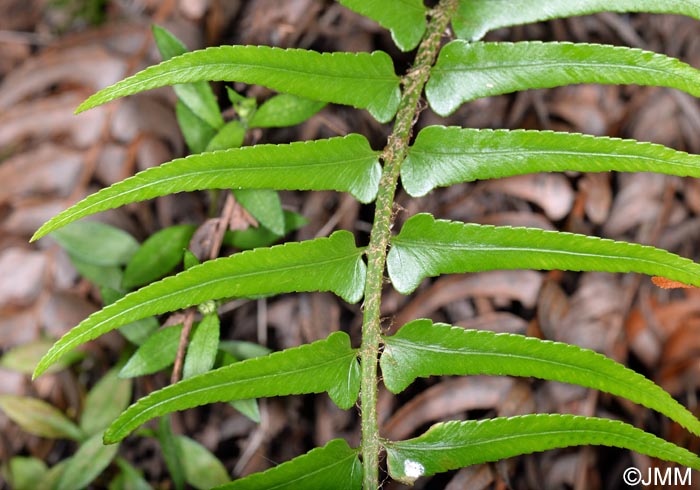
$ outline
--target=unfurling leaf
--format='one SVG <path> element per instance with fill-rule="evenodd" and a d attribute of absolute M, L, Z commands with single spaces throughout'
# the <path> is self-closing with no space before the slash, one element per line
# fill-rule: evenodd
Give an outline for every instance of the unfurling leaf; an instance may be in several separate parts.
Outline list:
<path fill-rule="evenodd" d="M 686 15 L 700 20 L 700 10 L 697 4 L 684 0 L 613 0 L 493 0 L 459 0 L 457 11 L 453 18 L 453 27 L 458 37 L 470 40 L 477 40 L 483 37 L 486 32 L 500 28 L 566 17 L 605 12 L 643 12 Z"/>
<path fill-rule="evenodd" d="M 693 285 L 700 285 L 700 265 L 690 260 L 657 248 L 595 237 L 529 228 L 498 227 L 441 220 L 435 220 L 430 214 L 419 214 L 409 219 L 404 225 L 400 233 L 392 239 L 392 247 L 387 258 L 387 266 L 392 283 L 399 292 L 407 294 L 413 291 L 423 278 L 449 273 L 473 272 L 502 269 L 506 270 L 519 269 L 587 271 L 634 272 L 661 276 Z"/>
<path fill-rule="evenodd" d="M 377 22 L 383 27 L 390 30 L 393 40 L 402 51 L 409 51 L 415 48 L 422 38 L 426 28 L 426 18 L 427 10 L 422 0 L 338 0 L 341 4 Z"/>
<path fill-rule="evenodd" d="M 360 375 L 356 349 L 351 348 L 349 336 L 343 332 L 336 332 L 324 340 L 264 356 L 239 362 L 184 380 L 148 395 L 130 407 L 110 426 L 105 435 L 105 442 L 112 443 L 120 441 L 141 424 L 156 417 L 172 412 L 215 402 L 296 394 L 328 392 L 330 397 L 340 408 L 348 409 L 354 404 L 359 393 Z"/>
<path fill-rule="evenodd" d="M 379 152 L 372 150 L 366 138 L 356 133 L 343 137 L 281 145 L 267 144 L 196 155 L 175 160 L 146 170 L 87 197 L 51 219 L 36 232 L 33 241 L 58 228 L 85 216 L 124 205 L 178 192 L 208 189 L 225 189 L 232 188 L 292 190 L 336 190 L 350 193 L 362 202 L 370 202 L 375 198 L 378 188 L 381 168 L 378 162 Z M 139 245 L 134 243 L 133 250 Z"/>
<path fill-rule="evenodd" d="M 335 439 L 328 442 L 324 447 L 314 449 L 308 453 L 281 464 L 261 473 L 257 473 L 215 488 L 214 490 L 265 490 L 273 488 L 277 490 L 294 490 L 298 489 L 311 490 L 360 490 L 362 486 L 362 470 L 361 463 L 358 458 L 358 450 L 350 448 L 345 440 Z"/>
<path fill-rule="evenodd" d="M 566 85 L 587 83 L 610 84 L 630 84 L 671 87 L 696 96 L 700 95 L 700 71 L 674 58 L 649 51 L 617 46 L 576 43 L 543 42 L 491 43 L 477 42 L 473 43 L 457 40 L 443 46 L 426 87 L 426 94 L 431 107 L 439 114 L 445 116 L 451 114 L 463 103 L 484 97 L 537 88 L 548 88 Z"/>
<path fill-rule="evenodd" d="M 614 420 L 568 415 L 537 414 L 475 421 L 440 423 L 432 426 L 427 432 L 417 438 L 398 442 L 386 442 L 388 468 L 392 477 L 409 485 L 420 477 L 476 464 L 495 461 L 519 455 L 577 445 L 600 445 L 624 448 L 664 460 L 671 461 L 696 469 L 700 469 L 700 458 L 687 450 L 627 424 Z"/>
<path fill-rule="evenodd" d="M 183 54 L 146 69 L 94 94 L 79 106 L 76 112 L 80 112 L 118 98 L 163 86 L 208 81 L 227 81 L 261 85 L 276 90 L 319 101 L 350 105 L 357 108 L 366 109 L 380 122 L 388 122 L 395 115 L 399 101 L 399 77 L 395 74 L 392 60 L 385 52 L 377 51 L 370 53 L 322 53 L 300 49 L 285 49 L 263 46 L 219 46 Z"/>
<path fill-rule="evenodd" d="M 503 375 L 531 377 L 574 384 L 607 392 L 623 397 L 664 414 L 696 434 L 700 434 L 700 421 L 661 388 L 648 379 L 599 353 L 572 345 L 513 334 L 498 334 L 488 331 L 468 330 L 443 324 L 433 324 L 431 320 L 423 319 L 405 324 L 395 335 L 384 338 L 385 347 L 381 359 L 383 379 L 388 389 L 394 393 L 401 392 L 418 377 L 426 377 L 436 375 Z"/>
<path fill-rule="evenodd" d="M 700 156 L 675 150 L 661 145 L 613 138 L 549 131 L 495 130 L 437 126 L 429 126 L 422 130 L 409 150 L 408 155 L 401 168 L 402 184 L 411 196 L 421 196 L 436 188 L 463 182 L 492 179 L 539 172 L 566 171 L 597 172 L 610 171 L 633 172 L 653 172 L 672 175 L 700 177 Z"/>

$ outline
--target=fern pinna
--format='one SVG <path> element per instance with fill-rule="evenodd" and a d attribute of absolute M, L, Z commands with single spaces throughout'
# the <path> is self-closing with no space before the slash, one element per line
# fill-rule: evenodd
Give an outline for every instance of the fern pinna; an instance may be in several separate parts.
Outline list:
<path fill-rule="evenodd" d="M 651 172 L 700 177 L 700 157 L 650 143 L 547 131 L 510 131 L 428 126 L 410 142 L 422 94 L 436 114 L 449 115 L 463 104 L 487 96 L 580 83 L 654 85 L 700 95 L 700 71 L 676 59 L 641 49 L 561 42 L 481 42 L 489 30 L 519 24 L 606 11 L 678 14 L 700 19 L 700 3 L 665 0 L 642 1 L 556 0 L 442 0 L 432 9 L 417 0 L 339 0 L 344 5 L 387 27 L 401 51 L 417 50 L 412 68 L 400 77 L 387 53 L 328 53 L 261 46 L 221 46 L 176 56 L 96 93 L 77 108 L 79 112 L 124 96 L 167 85 L 177 85 L 182 103 L 206 120 L 206 103 L 198 90 L 183 91 L 209 80 L 256 84 L 319 103 L 343 104 L 366 110 L 382 124 L 393 120 L 393 130 L 382 151 L 372 149 L 364 135 L 206 152 L 165 163 L 93 194 L 47 222 L 34 236 L 34 240 L 82 217 L 119 206 L 176 192 L 209 189 L 330 190 L 348 193 L 363 203 L 375 202 L 375 216 L 368 245 L 358 247 L 351 233 L 340 230 L 325 238 L 255 249 L 206 262 L 132 292 L 81 322 L 54 345 L 35 369 L 37 377 L 71 349 L 129 322 L 214 300 L 305 291 L 331 291 L 350 303 L 363 300 L 364 314 L 361 345 L 353 347 L 347 334 L 338 331 L 324 340 L 232 364 L 186 379 L 138 400 L 114 421 L 103 436 L 107 445 L 121 440 L 146 421 L 168 413 L 208 403 L 283 395 L 326 392 L 342 409 L 352 409 L 359 399 L 363 441 L 357 449 L 338 439 L 265 472 L 230 482 L 219 489 L 293 488 L 379 488 L 380 455 L 386 451 L 388 473 L 395 479 L 410 484 L 418 478 L 460 467 L 553 448 L 590 444 L 618 446 L 700 470 L 700 458 L 687 450 L 622 422 L 591 417 L 545 414 L 437 424 L 417 438 L 398 441 L 380 439 L 377 415 L 378 362 L 386 388 L 398 394 L 419 377 L 475 374 L 525 376 L 577 384 L 620 396 L 662 413 L 696 435 L 700 433 L 700 421 L 656 384 L 607 357 L 575 346 L 515 335 L 473 331 L 420 319 L 404 325 L 393 335 L 383 336 L 380 327 L 381 288 L 386 268 L 393 287 L 403 294 L 411 293 L 425 278 L 445 274 L 507 269 L 637 272 L 700 286 L 700 266 L 692 261 L 652 247 L 565 233 L 523 228 L 485 226 L 442 220 L 425 213 L 414 216 L 392 234 L 394 196 L 399 182 L 411 196 L 423 196 L 438 186 L 538 172 L 585 171 Z M 442 42 L 450 22 L 458 39 Z"/>

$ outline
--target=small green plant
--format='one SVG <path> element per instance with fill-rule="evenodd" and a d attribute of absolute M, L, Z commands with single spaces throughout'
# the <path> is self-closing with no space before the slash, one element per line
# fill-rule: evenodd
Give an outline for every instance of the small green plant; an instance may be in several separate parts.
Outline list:
<path fill-rule="evenodd" d="M 623 47 L 552 42 L 491 43 L 479 41 L 488 30 L 524 23 L 604 11 L 682 14 L 700 19 L 700 3 L 665 0 L 604 2 L 597 0 L 442 0 L 430 10 L 419 0 L 391 1 L 340 0 L 342 4 L 389 28 L 398 47 L 406 51 L 418 48 L 412 68 L 399 78 L 387 53 L 327 53 L 260 46 L 222 46 L 177 56 L 94 94 L 77 109 L 82 111 L 117 98 L 165 85 L 176 85 L 183 107 L 221 133 L 224 124 L 215 113 L 202 107 L 204 81 L 215 80 L 257 84 L 307 100 L 348 105 L 367 110 L 380 122 L 395 122 L 384 149 L 374 150 L 363 135 L 277 145 L 266 144 L 202 153 L 149 169 L 84 199 L 42 226 L 33 240 L 85 216 L 130 203 L 177 192 L 208 189 L 330 190 L 350 193 L 361 202 L 376 204 L 369 244 L 358 248 L 351 232 L 340 230 L 325 238 L 256 249 L 205 262 L 132 292 L 84 320 L 58 341 L 40 361 L 34 374 L 38 376 L 75 347 L 123 325 L 155 315 L 223 299 L 308 291 L 331 291 L 350 303 L 363 300 L 364 316 L 361 346 L 353 347 L 346 332 L 336 332 L 323 340 L 233 364 L 187 378 L 138 400 L 111 423 L 103 436 L 107 445 L 119 442 L 143 423 L 168 413 L 210 403 L 325 391 L 340 408 L 351 409 L 360 399 L 362 439 L 357 449 L 338 439 L 267 471 L 222 485 L 226 489 L 289 488 L 379 488 L 380 455 L 385 451 L 388 471 L 392 478 L 410 484 L 421 477 L 465 466 L 553 448 L 591 444 L 618 446 L 700 470 L 700 458 L 685 449 L 622 422 L 590 417 L 550 414 L 439 423 L 417 438 L 399 441 L 380 439 L 377 415 L 378 363 L 387 389 L 398 394 L 419 377 L 474 374 L 527 376 L 576 384 L 618 395 L 664 414 L 695 434 L 700 434 L 700 421 L 656 384 L 608 358 L 576 346 L 513 335 L 469 330 L 419 319 L 402 326 L 395 335 L 382 335 L 379 316 L 385 267 L 394 289 L 408 295 L 426 278 L 443 274 L 508 269 L 638 272 L 700 286 L 700 265 L 657 248 L 573 234 L 520 228 L 486 226 L 441 220 L 425 213 L 411 217 L 396 234 L 392 234 L 394 198 L 399 179 L 409 195 L 420 196 L 445 185 L 544 171 L 639 171 L 700 177 L 700 157 L 650 143 L 554 132 L 489 130 L 436 126 L 425 127 L 410 144 L 422 94 L 437 114 L 449 115 L 462 104 L 485 96 L 578 83 L 660 85 L 700 96 L 700 71 L 661 54 Z M 252 121 L 243 102 L 233 99 L 244 126 Z M 441 44 L 450 21 L 458 39 Z M 208 144 L 189 145 L 200 150 L 215 150 Z"/>

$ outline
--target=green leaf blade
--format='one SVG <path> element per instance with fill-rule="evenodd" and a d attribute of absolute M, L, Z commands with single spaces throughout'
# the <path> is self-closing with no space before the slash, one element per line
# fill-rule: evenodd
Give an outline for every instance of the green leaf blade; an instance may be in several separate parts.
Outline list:
<path fill-rule="evenodd" d="M 80 427 L 87 435 L 93 435 L 104 430 L 128 405 L 131 399 L 132 391 L 131 381 L 118 378 L 118 370 L 114 368 L 107 372 L 88 393 L 80 420 Z"/>
<path fill-rule="evenodd" d="M 215 488 L 214 490 L 265 490 L 273 488 L 277 490 L 293 489 L 318 490 L 326 490 L 331 488 L 339 490 L 360 490 L 362 486 L 362 468 L 358 456 L 358 450 L 350 448 L 345 440 L 339 439 L 330 440 L 323 448 L 316 448 L 305 454 L 260 473 L 256 473 Z"/>
<path fill-rule="evenodd" d="M 395 114 L 399 101 L 399 77 L 395 74 L 392 59 L 382 51 L 370 53 L 322 53 L 300 49 L 285 49 L 263 46 L 220 46 L 183 54 L 151 67 L 94 94 L 79 106 L 76 112 L 80 112 L 117 98 L 168 85 L 183 84 L 205 81 L 226 81 L 262 85 L 272 89 L 320 101 L 343 104 L 367 110 L 380 122 L 388 122 Z"/>
<path fill-rule="evenodd" d="M 325 103 L 288 94 L 280 94 L 270 98 L 257 109 L 249 123 L 250 128 L 268 128 L 294 126 L 303 122 L 318 112 L 326 105 Z"/>
<path fill-rule="evenodd" d="M 131 289 L 136 286 L 141 286 L 159 278 L 171 271 L 182 261 L 184 251 L 197 227 L 190 225 L 176 225 L 158 231 L 145 240 L 131 258 L 124 272 L 122 284 L 125 289 Z"/>
<path fill-rule="evenodd" d="M 356 247 L 353 235 L 346 231 L 338 231 L 329 237 L 301 242 L 293 242 L 269 248 L 257 249 L 210 261 L 135 291 L 90 316 L 63 336 L 42 359 L 35 370 L 35 376 L 39 375 L 66 352 L 79 345 L 95 338 L 122 325 L 150 316 L 203 303 L 208 300 L 294 292 L 331 291 L 350 302 L 357 302 L 362 297 L 366 267 L 362 259 L 363 250 Z"/>
<path fill-rule="evenodd" d="M 627 272 L 634 272 L 664 277 L 691 285 L 700 286 L 700 265 L 690 260 L 653 247 L 582 235 L 529 228 L 498 227 L 438 220 L 428 214 L 418 214 L 408 220 L 399 234 L 392 239 L 392 247 L 387 257 L 387 266 L 392 283 L 399 292 L 407 294 L 415 290 L 424 278 L 442 274 L 516 269 Z"/>
<path fill-rule="evenodd" d="M 488 331 L 467 330 L 443 324 L 433 324 L 431 320 L 422 319 L 405 324 L 395 335 L 384 338 L 385 347 L 380 361 L 384 381 L 388 389 L 394 393 L 400 393 L 417 378 L 435 375 L 502 375 L 531 377 L 574 384 L 606 392 L 623 397 L 664 414 L 695 434 L 700 434 L 700 421 L 661 388 L 648 379 L 599 353 L 572 345 L 513 334 L 498 334 Z"/>
<path fill-rule="evenodd" d="M 280 198 L 276 191 L 268 189 L 240 189 L 233 191 L 234 196 L 239 203 L 263 226 L 279 236 L 283 235 L 285 231 L 285 217 Z"/>
<path fill-rule="evenodd" d="M 473 43 L 457 40 L 443 46 L 426 87 L 426 94 L 430 105 L 439 115 L 446 116 L 452 113 L 463 103 L 484 97 L 538 88 L 549 88 L 573 84 L 591 83 L 606 84 L 631 84 L 674 88 L 700 97 L 700 71 L 674 58 L 649 51 L 617 46 L 576 43 L 541 42 L 493 43 L 477 42 Z"/>
<path fill-rule="evenodd" d="M 642 12 L 662 14 L 678 14 L 700 19 L 700 9 L 696 3 L 685 0 L 655 0 L 651 1 L 627 0 L 616 0 L 612 2 L 604 0 L 581 0 L 577 1 L 565 0 L 460 0 L 455 14 L 452 20 L 454 30 L 458 37 L 472 41 L 480 39 L 489 31 L 500 28 L 560 18 L 604 12 L 624 13 L 629 12 Z"/>
<path fill-rule="evenodd" d="M 27 432 L 41 437 L 54 438 L 65 438 L 79 441 L 85 438 L 84 432 L 70 420 L 59 410 L 52 405 L 42 400 L 30 397 L 11 395 L 0 395 L 0 409 L 14 422 Z"/>
<path fill-rule="evenodd" d="M 87 487 L 111 462 L 117 454 L 119 447 L 118 445 L 110 446 L 105 446 L 102 441 L 102 433 L 97 433 L 85 441 L 67 464 L 61 476 L 58 484 L 55 490 L 79 490 Z"/>
<path fill-rule="evenodd" d="M 404 52 L 414 49 L 420 43 L 426 28 L 426 18 L 427 10 L 422 0 L 338 0 L 341 4 L 352 10 L 377 22 L 383 27 L 390 30 L 394 42 Z"/>
<path fill-rule="evenodd" d="M 324 340 L 264 356 L 235 363 L 204 374 L 187 379 L 146 396 L 130 407 L 110 426 L 105 435 L 105 440 L 109 443 L 118 442 L 143 423 L 153 418 L 178 410 L 182 410 L 210 403 L 235 400 L 296 394 L 327 392 L 337 405 L 346 409 L 355 404 L 359 391 L 360 376 L 356 349 L 351 349 L 349 336 L 343 332 L 336 332 Z"/>
<path fill-rule="evenodd" d="M 454 127 L 428 126 L 419 133 L 401 168 L 402 184 L 413 197 L 423 196 L 435 188 L 460 183 L 541 172 L 562 171 L 602 172 L 607 171 L 636 172 L 653 172 L 670 175 L 700 177 L 700 156 L 678 151 L 656 144 L 621 139 L 551 131 L 505 130 L 485 130 Z"/>
<path fill-rule="evenodd" d="M 174 89 L 180 100 L 199 118 L 208 124 L 211 128 L 216 129 L 224 125 L 224 121 L 221 115 L 216 98 L 211 88 L 206 81 L 197 83 L 180 85 L 175 86 Z M 163 59 L 166 60 L 183 54 L 188 51 L 185 45 L 171 33 L 165 29 L 157 25 L 153 25 L 152 30 L 156 43 Z"/>
<path fill-rule="evenodd" d="M 142 343 L 119 372 L 119 377 L 124 378 L 131 378 L 154 373 L 173 364 L 176 356 L 183 325 L 175 325 L 155 331 Z"/>
<path fill-rule="evenodd" d="M 266 144 L 192 156 L 175 160 L 144 171 L 93 194 L 54 217 L 42 226 L 35 234 L 33 241 L 79 218 L 124 205 L 178 192 L 211 189 L 226 189 L 333 190 L 350 193 L 362 202 L 368 203 L 374 199 L 378 190 L 381 168 L 378 161 L 379 152 L 372 150 L 364 136 L 353 134 L 347 136 L 306 142 L 298 142 L 280 145 Z"/>
<path fill-rule="evenodd" d="M 128 233 L 118 228 L 96 221 L 86 221 L 80 223 L 76 223 L 54 232 L 52 236 L 66 251 L 69 255 L 77 258 L 81 261 L 97 266 L 113 266 L 126 264 L 137 250 L 139 246 L 138 242 Z"/>
<path fill-rule="evenodd" d="M 188 346 L 183 368 L 183 379 L 207 372 L 213 367 L 215 362 L 218 348 L 220 332 L 220 324 L 218 314 L 215 312 L 205 316 L 193 333 L 191 340 Z"/>
<path fill-rule="evenodd" d="M 599 445 L 623 448 L 700 470 L 700 458 L 687 450 L 627 424 L 614 420 L 568 415 L 537 414 L 477 421 L 439 423 L 433 426 L 424 435 L 405 441 L 385 443 L 389 472 L 395 479 L 410 484 L 420 477 L 476 464 L 495 461 L 519 455 L 576 445 Z"/>

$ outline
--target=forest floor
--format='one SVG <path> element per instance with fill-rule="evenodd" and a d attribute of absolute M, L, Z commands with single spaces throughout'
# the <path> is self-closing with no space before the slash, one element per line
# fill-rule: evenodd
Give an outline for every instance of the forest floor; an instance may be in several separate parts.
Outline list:
<path fill-rule="evenodd" d="M 220 44 L 260 44 L 330 51 L 387 50 L 396 60 L 399 73 L 407 68 L 411 54 L 400 53 L 382 28 L 333 2 L 321 0 L 112 0 L 5 0 L 0 3 L 0 356 L 21 345 L 60 336 L 102 305 L 99 290 L 78 275 L 64 251 L 51 238 L 29 245 L 29 237 L 42 223 L 83 196 L 144 169 L 187 154 L 174 114 L 175 97 L 171 89 L 156 90 L 74 116 L 72 111 L 89 94 L 159 60 L 149 26 L 154 22 L 174 32 L 191 49 Z M 387 287 L 382 313 L 393 327 L 422 316 L 466 327 L 520 333 L 572 343 L 605 353 L 653 379 L 696 414 L 700 367 L 700 292 L 696 290 L 661 290 L 644 277 L 628 274 L 496 271 L 427 280 L 413 296 L 404 297 Z M 555 229 L 659 246 L 698 260 L 700 231 L 700 181 L 648 174 L 552 173 L 457 185 L 415 200 L 400 192 L 398 223 L 423 210 L 441 218 L 471 222 Z M 689 96 L 672 90 L 644 87 L 582 85 L 482 99 L 467 105 L 445 120 L 425 109 L 417 125 L 442 124 L 466 127 L 548 129 L 649 141 L 700 154 L 700 104 Z M 654 412 L 590 390 L 528 379 L 472 377 L 423 380 L 397 398 L 382 387 L 378 398 L 384 437 L 408 438 L 436 421 L 552 411 L 622 419 L 699 453 L 700 441 Z M 359 444 L 358 410 L 341 411 L 326 396 L 275 398 L 260 403 L 262 422 L 257 425 L 224 403 L 188 411 L 175 417 L 175 430 L 199 441 L 222 461 L 232 478 L 263 470 L 340 436 Z M 545 453 L 469 468 L 417 483 L 417 488 L 613 490 L 626 487 L 620 475 L 627 466 L 647 467 L 648 457 L 611 449 L 585 448 Z M 340 328 L 359 339 L 360 305 L 347 305 L 328 293 L 287 295 L 267 300 L 236 302 L 222 317 L 222 336 L 256 342 L 276 350 L 319 339 Z M 674 16 L 601 14 L 495 31 L 490 40 L 553 40 L 624 45 L 657 51 L 700 67 L 700 30 L 695 20 Z M 83 361 L 31 383 L 30 376 L 0 364 L 0 393 L 44 399 L 75 419 L 87 392 L 117 361 L 127 342 L 115 332 L 89 344 Z M 346 194 L 283 192 L 282 205 L 307 217 L 308 223 L 286 239 L 300 241 L 343 229 L 355 231 L 359 243 L 365 243 L 373 211 Z M 100 214 L 97 219 L 125 230 L 141 241 L 159 229 L 178 223 L 203 224 L 207 218 L 207 194 L 190 192 Z M 366 135 L 377 150 L 391 130 L 362 111 L 329 105 L 298 128 L 251 131 L 246 144 L 323 138 L 356 132 Z M 75 443 L 29 435 L 0 412 L 0 462 L 16 456 L 35 456 L 51 466 L 74 453 Z M 155 489 L 173 488 L 155 439 L 137 438 L 120 448 L 120 455 L 141 470 Z M 135 380 L 135 397 L 168 383 L 170 373 L 164 372 Z M 264 88 L 235 85 L 246 95 L 261 101 L 273 94 Z M 105 488 L 115 470 L 109 467 L 91 488 Z M 223 84 L 213 85 L 223 104 L 226 98 Z M 388 481 L 385 489 L 404 488 Z"/>

